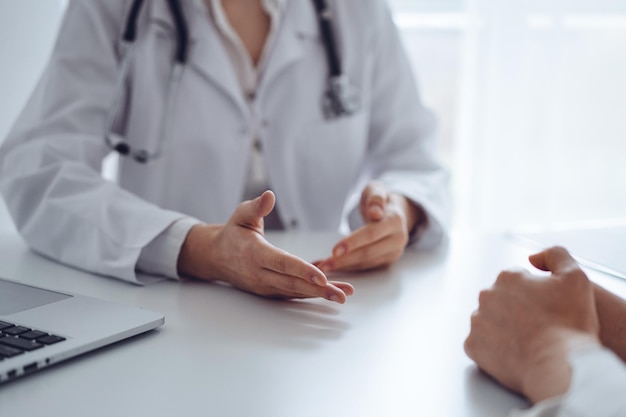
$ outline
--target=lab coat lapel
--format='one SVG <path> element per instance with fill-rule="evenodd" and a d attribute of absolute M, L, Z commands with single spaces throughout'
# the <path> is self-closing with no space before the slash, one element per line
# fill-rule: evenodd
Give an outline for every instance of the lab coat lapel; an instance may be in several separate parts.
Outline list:
<path fill-rule="evenodd" d="M 244 115 L 249 112 L 231 60 L 227 53 L 217 29 L 210 18 L 197 6 L 190 2 L 186 2 L 184 12 L 188 23 L 189 39 L 189 51 L 188 70 L 192 69 L 203 76 L 230 99 Z M 171 28 L 172 36 L 175 36 L 176 31 L 166 1 L 154 1 L 153 19 L 159 20 L 161 25 L 167 25 Z"/>
<path fill-rule="evenodd" d="M 289 0 L 287 3 L 285 13 L 275 41 L 267 63 L 267 67 L 261 79 L 260 92 L 261 95 L 264 89 L 271 84 L 274 78 L 278 77 L 283 70 L 296 62 L 304 55 L 303 46 L 303 42 L 308 39 L 319 39 L 319 32 L 316 14 L 311 0 Z"/>

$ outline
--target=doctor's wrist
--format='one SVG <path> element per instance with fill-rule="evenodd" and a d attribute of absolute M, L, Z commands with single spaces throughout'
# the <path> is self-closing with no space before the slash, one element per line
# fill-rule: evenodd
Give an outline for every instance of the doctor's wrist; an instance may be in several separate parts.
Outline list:
<path fill-rule="evenodd" d="M 192 227 L 186 237 L 181 247 L 177 262 L 177 269 L 179 276 L 184 277 L 210 280 L 210 271 L 208 265 L 207 259 L 214 236 L 218 233 L 221 226 L 215 225 L 198 224 Z"/>
<path fill-rule="evenodd" d="M 404 213 L 406 225 L 406 229 L 409 237 L 409 241 L 411 241 L 418 231 L 424 227 L 426 222 L 426 214 L 422 208 L 403 195 L 397 194 L 392 194 L 391 198 L 399 199 L 400 208 L 401 207 Z"/>

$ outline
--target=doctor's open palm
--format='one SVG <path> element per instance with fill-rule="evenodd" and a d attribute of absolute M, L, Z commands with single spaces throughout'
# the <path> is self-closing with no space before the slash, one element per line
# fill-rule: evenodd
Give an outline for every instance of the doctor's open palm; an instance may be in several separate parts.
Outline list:
<path fill-rule="evenodd" d="M 178 270 L 181 275 L 211 281 L 224 281 L 244 291 L 270 298 L 305 298 L 320 297 L 343 304 L 347 296 L 353 294 L 354 288 L 348 283 L 329 281 L 321 270 L 299 258 L 271 245 L 264 237 L 263 218 L 273 210 L 276 198 L 271 191 L 267 191 L 256 199 L 241 203 L 225 225 L 197 225 L 192 228 L 182 246 L 178 261 Z"/>

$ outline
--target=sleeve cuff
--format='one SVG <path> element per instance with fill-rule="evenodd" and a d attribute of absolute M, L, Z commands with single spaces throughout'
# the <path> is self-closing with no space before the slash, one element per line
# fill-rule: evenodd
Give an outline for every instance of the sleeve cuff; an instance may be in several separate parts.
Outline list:
<path fill-rule="evenodd" d="M 568 356 L 572 369 L 572 379 L 570 389 L 564 396 L 556 397 L 540 402 L 530 409 L 522 411 L 518 410 L 512 412 L 510 417 L 613 417 L 626 415 L 626 399 L 623 394 L 626 387 L 626 367 L 614 353 L 602 346 L 573 352 Z"/>
<path fill-rule="evenodd" d="M 138 280 L 144 283 L 156 281 L 154 275 L 165 277 L 176 280 L 180 278 L 177 271 L 177 264 L 179 253 L 188 233 L 193 226 L 201 223 L 200 221 L 190 217 L 185 217 L 173 223 L 166 229 L 142 249 L 136 265 L 137 270 L 144 274 L 138 274 Z M 143 275 L 145 274 L 151 275 L 152 277 Z"/>
<path fill-rule="evenodd" d="M 626 415 L 626 398 L 623 394 L 626 390 L 626 366 L 613 352 L 605 348 L 594 348 L 570 353 L 570 361 L 572 368 L 572 380 L 570 388 L 564 399 L 560 416 L 578 416 L 611 417 Z"/>
<path fill-rule="evenodd" d="M 531 408 L 527 410 L 515 410 L 511 412 L 510 417 L 557 417 L 563 401 L 563 396 L 547 399 L 537 404 Z"/>

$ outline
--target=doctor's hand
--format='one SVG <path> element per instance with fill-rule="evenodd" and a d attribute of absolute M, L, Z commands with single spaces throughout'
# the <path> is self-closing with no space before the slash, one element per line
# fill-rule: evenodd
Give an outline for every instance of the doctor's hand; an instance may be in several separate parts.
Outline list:
<path fill-rule="evenodd" d="M 399 194 L 389 192 L 384 184 L 377 182 L 372 182 L 363 191 L 360 202 L 360 209 L 365 225 L 358 229 L 335 245 L 330 258 L 315 262 L 318 267 L 326 273 L 337 271 L 360 271 L 390 266 L 402 256 L 409 240 L 410 232 L 421 222 L 425 222 L 425 216 L 422 210 L 412 203 L 405 197 Z"/>
<path fill-rule="evenodd" d="M 181 275 L 212 281 L 224 281 L 239 289 L 265 297 L 287 299 L 320 297 L 343 304 L 347 295 L 351 295 L 354 290 L 350 284 L 339 282 L 329 282 L 324 273 L 314 266 L 270 244 L 264 237 L 264 218 L 274 209 L 275 197 L 272 192 L 268 191 L 256 199 L 241 203 L 225 225 L 197 225 L 192 228 L 182 246 L 178 261 L 178 270 Z"/>
<path fill-rule="evenodd" d="M 555 247 L 530 257 L 531 264 L 540 269 L 553 272 L 549 278 L 535 276 L 526 271 L 506 271 L 501 273 L 492 287 L 480 293 L 478 310 L 472 315 L 470 333 L 465 342 L 465 350 L 469 357 L 475 361 L 480 368 L 508 388 L 524 395 L 534 402 L 564 394 L 569 388 L 571 381 L 571 370 L 567 355 L 575 350 L 599 345 L 599 324 L 594 297 L 593 285 L 564 248 Z"/>

